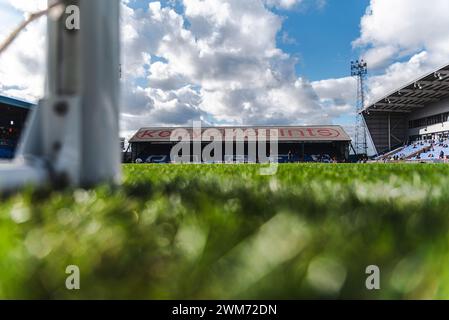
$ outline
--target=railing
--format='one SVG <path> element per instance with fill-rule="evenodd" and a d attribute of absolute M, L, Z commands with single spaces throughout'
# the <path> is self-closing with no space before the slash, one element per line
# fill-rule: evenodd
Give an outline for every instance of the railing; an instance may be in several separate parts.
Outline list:
<path fill-rule="evenodd" d="M 409 156 L 405 158 L 405 160 L 409 160 L 414 158 L 423 153 L 428 152 L 431 148 L 431 146 L 427 146 L 425 147 L 420 149 Z"/>
<path fill-rule="evenodd" d="M 391 156 L 396 154 L 405 149 L 408 146 L 402 146 L 392 151 L 389 151 L 389 152 L 378 157 L 377 156 L 377 160 L 383 160 L 388 158 L 391 157 Z"/>

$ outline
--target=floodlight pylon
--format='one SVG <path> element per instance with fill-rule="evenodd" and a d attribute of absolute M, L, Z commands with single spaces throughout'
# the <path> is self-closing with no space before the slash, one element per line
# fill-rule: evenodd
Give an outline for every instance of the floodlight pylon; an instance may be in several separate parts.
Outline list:
<path fill-rule="evenodd" d="M 356 117 L 354 139 L 354 148 L 357 155 L 368 155 L 367 131 L 365 122 L 362 113 L 365 106 L 365 101 L 366 83 L 368 72 L 368 67 L 367 62 L 362 59 L 362 60 L 351 61 L 351 76 L 355 77 L 357 81 L 357 92 L 356 113 Z"/>

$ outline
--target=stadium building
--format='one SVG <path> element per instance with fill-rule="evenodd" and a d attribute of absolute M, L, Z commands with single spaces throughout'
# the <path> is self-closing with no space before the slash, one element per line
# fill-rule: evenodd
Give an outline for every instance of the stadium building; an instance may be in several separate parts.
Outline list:
<path fill-rule="evenodd" d="M 449 64 L 416 80 L 390 93 L 381 99 L 367 106 L 363 111 L 363 116 L 372 142 L 377 154 L 397 155 L 403 160 L 438 159 L 443 152 L 445 156 L 449 155 L 449 148 L 445 147 L 449 142 Z"/>
<path fill-rule="evenodd" d="M 246 132 L 250 128 L 257 136 L 261 130 L 278 129 L 278 161 L 281 163 L 290 161 L 297 162 L 326 162 L 335 161 L 344 162 L 348 161 L 351 139 L 341 126 L 310 126 L 308 127 L 224 127 L 217 128 L 225 137 L 225 131 L 232 130 L 233 134 L 240 130 Z M 172 162 L 170 155 L 172 149 L 177 142 L 169 141 L 175 130 L 186 130 L 186 132 L 192 133 L 192 128 L 141 128 L 129 141 L 131 148 L 131 157 L 133 162 L 139 159 L 143 162 L 150 163 L 168 163 Z M 231 142 L 223 142 L 222 150 L 224 154 L 220 162 L 226 163 L 230 162 L 247 163 L 258 162 L 258 159 L 253 159 L 248 156 L 248 140 L 245 136 L 244 147 L 244 154 L 239 154 L 234 140 L 233 147 L 226 148 L 225 144 Z M 234 150 L 231 155 L 225 154 L 225 150 Z M 193 143 L 190 141 L 190 146 L 191 154 L 193 154 Z M 211 142 L 202 142 L 202 149 Z M 191 159 L 192 162 L 199 163 L 200 159 Z M 210 128 L 202 128 L 202 133 Z"/>
<path fill-rule="evenodd" d="M 14 157 L 15 151 L 29 112 L 34 106 L 30 103 L 0 95 L 0 159 L 10 159 Z"/>

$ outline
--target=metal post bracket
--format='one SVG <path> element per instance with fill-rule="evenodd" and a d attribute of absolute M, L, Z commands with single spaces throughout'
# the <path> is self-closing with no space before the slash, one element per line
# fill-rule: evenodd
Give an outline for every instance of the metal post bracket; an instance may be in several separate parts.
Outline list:
<path fill-rule="evenodd" d="M 43 113 L 41 130 L 43 143 L 43 153 L 52 165 L 52 170 L 53 178 L 59 181 L 62 181 L 70 185 L 78 185 L 80 182 L 81 160 L 81 106 L 79 97 L 68 97 L 62 97 L 48 98 L 40 102 L 40 109 Z"/>

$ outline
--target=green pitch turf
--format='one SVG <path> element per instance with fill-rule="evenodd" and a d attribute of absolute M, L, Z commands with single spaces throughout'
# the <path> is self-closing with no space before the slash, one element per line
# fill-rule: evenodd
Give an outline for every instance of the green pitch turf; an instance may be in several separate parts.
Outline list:
<path fill-rule="evenodd" d="M 100 187 L 92 191 L 75 190 L 61 192 L 29 191 L 0 200 L 0 298 L 80 299 L 89 298 L 189 299 L 264 298 L 285 299 L 306 298 L 449 298 L 449 165 L 299 165 L 280 165 L 278 174 L 268 177 L 259 175 L 259 167 L 254 165 L 124 165 L 124 185 L 119 188 Z M 365 288 L 366 268 L 369 264 L 380 267 L 381 290 L 371 292 Z M 65 286 L 67 265 L 79 266 L 81 274 L 81 290 L 69 291 Z"/>

